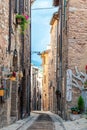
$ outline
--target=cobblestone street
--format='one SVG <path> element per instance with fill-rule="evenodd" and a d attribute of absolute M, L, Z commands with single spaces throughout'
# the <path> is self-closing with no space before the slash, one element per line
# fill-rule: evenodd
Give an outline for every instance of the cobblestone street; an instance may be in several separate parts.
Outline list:
<path fill-rule="evenodd" d="M 41 114 L 38 118 L 34 123 L 35 124 L 31 124 L 33 125 L 26 130 L 54 130 L 54 125 L 52 121 L 52 120 L 49 115 L 45 114 Z"/>

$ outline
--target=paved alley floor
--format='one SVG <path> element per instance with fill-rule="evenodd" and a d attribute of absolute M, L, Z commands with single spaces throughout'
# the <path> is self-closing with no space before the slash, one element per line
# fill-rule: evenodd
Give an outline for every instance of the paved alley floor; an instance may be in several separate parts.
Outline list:
<path fill-rule="evenodd" d="M 29 117 L 22 120 L 17 121 L 13 124 L 6 127 L 0 129 L 1 130 L 87 130 L 87 119 L 83 118 L 78 119 L 73 121 L 65 121 L 60 117 L 57 115 L 50 112 L 38 111 L 34 111 L 36 112 L 32 112 L 31 115 L 30 117 L 29 115 Z"/>
<path fill-rule="evenodd" d="M 27 130 L 54 130 L 54 126 L 53 122 L 51 118 L 48 114 L 42 113 L 44 114 L 39 115 L 39 117 L 37 119 Z"/>
<path fill-rule="evenodd" d="M 33 113 L 37 114 L 36 113 L 38 114 L 38 118 L 37 116 L 36 120 L 33 121 L 32 125 L 31 125 L 28 127 L 29 122 L 19 129 L 20 130 L 66 130 L 64 129 L 63 120 L 58 116 L 57 116 L 50 112 L 37 112 L 39 111 Z M 27 129 L 25 129 L 25 126 L 27 126 Z"/>

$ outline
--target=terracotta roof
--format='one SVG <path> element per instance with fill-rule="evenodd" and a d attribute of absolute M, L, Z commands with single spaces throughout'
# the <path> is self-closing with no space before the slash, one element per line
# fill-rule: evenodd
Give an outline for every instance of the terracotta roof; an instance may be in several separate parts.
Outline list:
<path fill-rule="evenodd" d="M 53 0 L 53 4 L 54 6 L 58 6 L 59 4 L 59 0 Z"/>

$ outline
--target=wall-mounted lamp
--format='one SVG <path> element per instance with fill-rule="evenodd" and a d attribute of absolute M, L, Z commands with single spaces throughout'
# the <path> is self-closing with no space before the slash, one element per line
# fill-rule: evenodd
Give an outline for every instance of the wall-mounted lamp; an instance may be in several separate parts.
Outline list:
<path fill-rule="evenodd" d="M 18 50 L 14 49 L 13 54 L 14 57 L 17 57 L 17 51 Z"/>

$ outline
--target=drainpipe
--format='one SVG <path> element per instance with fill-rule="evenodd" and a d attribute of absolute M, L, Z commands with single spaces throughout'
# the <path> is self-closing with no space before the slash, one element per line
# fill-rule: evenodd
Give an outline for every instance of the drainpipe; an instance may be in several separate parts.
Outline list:
<path fill-rule="evenodd" d="M 25 76 L 24 74 L 24 34 L 21 34 L 21 47 L 22 45 L 21 54 L 21 66 L 23 74 Z M 20 102 L 21 100 L 20 107 L 21 107 L 20 110 L 21 120 L 23 117 L 23 94 L 24 96 L 23 91 L 24 79 L 25 77 L 24 78 L 23 76 L 21 83 L 21 91 Z M 19 14 L 22 14 L 24 11 L 24 0 L 19 0 Z"/>
<path fill-rule="evenodd" d="M 62 97 L 63 99 L 62 88 L 62 0 L 59 0 L 59 5 L 61 6 L 59 6 L 60 20 L 60 35 L 59 48 L 59 55 L 60 59 L 59 64 L 59 74 L 60 78 L 59 81 L 59 85 L 61 93 L 61 101 L 60 106 L 61 112 L 61 116 L 62 118 L 63 107 L 63 103 L 62 105 L 63 100 Z"/>
<path fill-rule="evenodd" d="M 29 0 L 29 15 L 30 19 L 29 30 L 29 85 L 28 88 L 29 86 L 28 91 L 28 114 L 30 117 L 31 107 L 31 0 Z"/>
<path fill-rule="evenodd" d="M 8 51 L 10 55 L 11 47 L 11 18 L 12 20 L 11 12 L 11 8 L 12 10 L 11 6 L 12 4 L 11 0 L 9 0 L 9 38 Z"/>

